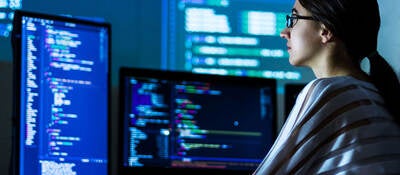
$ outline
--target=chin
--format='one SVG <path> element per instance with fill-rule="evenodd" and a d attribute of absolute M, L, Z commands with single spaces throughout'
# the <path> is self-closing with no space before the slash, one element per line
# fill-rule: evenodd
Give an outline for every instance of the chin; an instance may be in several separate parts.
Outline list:
<path fill-rule="evenodd" d="M 289 57 L 289 63 L 293 66 L 300 66 L 298 64 L 300 63 L 297 61 L 295 61 L 297 60 L 291 57 Z"/>
<path fill-rule="evenodd" d="M 290 56 L 289 59 L 289 63 L 293 66 L 297 67 L 301 67 L 304 66 L 304 60 Z"/>

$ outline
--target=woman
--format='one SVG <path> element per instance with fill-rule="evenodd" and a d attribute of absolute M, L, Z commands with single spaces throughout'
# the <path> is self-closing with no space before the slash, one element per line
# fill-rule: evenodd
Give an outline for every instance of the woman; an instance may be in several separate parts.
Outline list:
<path fill-rule="evenodd" d="M 399 82 L 394 72 L 384 59 L 377 52 L 377 38 L 380 25 L 379 9 L 376 0 L 296 0 L 291 15 L 287 17 L 287 27 L 281 33 L 281 37 L 287 40 L 288 51 L 290 56 L 289 61 L 293 66 L 303 66 L 311 68 L 317 78 L 309 83 L 299 95 L 295 105 L 292 110 L 277 139 L 270 151 L 254 173 L 256 175 L 269 174 L 400 174 L 400 138 L 399 115 L 400 107 L 396 106 L 396 101 L 400 100 L 400 87 Z M 360 62 L 367 56 L 370 63 L 369 75 L 360 68 Z"/>

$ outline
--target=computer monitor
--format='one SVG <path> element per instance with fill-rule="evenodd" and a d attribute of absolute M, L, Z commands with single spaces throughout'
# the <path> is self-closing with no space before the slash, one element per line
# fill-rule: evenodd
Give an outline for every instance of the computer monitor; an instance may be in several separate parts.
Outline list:
<path fill-rule="evenodd" d="M 272 79 L 214 75 L 210 74 L 196 74 L 188 72 L 169 71 L 135 68 L 121 68 L 119 73 L 120 81 L 120 116 L 118 170 L 120 175 L 129 174 L 154 174 L 158 172 L 165 174 L 248 174 L 255 169 L 269 150 L 275 138 L 276 130 L 276 80 Z"/>
<path fill-rule="evenodd" d="M 111 25 L 106 22 L 98 22 L 67 17 L 23 11 L 16 11 L 13 23 L 12 37 L 14 72 L 14 141 L 13 152 L 14 162 L 13 173 L 19 175 L 76 174 L 89 174 L 104 175 L 109 174 L 109 141 L 110 91 Z"/>
<path fill-rule="evenodd" d="M 189 71 L 197 73 L 205 73 L 225 75 L 246 76 L 269 78 L 278 79 L 278 87 L 281 82 L 306 82 L 314 78 L 312 71 L 305 68 L 294 67 L 288 62 L 289 55 L 287 51 L 287 40 L 280 38 L 280 33 L 286 26 L 286 15 L 290 14 L 295 0 L 217 0 L 213 1 L 209 0 L 169 0 L 163 1 L 162 10 L 162 31 L 161 64 L 163 68 L 171 70 L 180 70 Z"/>

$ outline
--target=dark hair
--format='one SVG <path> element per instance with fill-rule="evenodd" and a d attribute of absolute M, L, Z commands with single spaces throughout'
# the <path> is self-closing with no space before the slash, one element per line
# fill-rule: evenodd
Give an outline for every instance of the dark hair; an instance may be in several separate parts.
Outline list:
<path fill-rule="evenodd" d="M 377 41 L 380 24 L 380 14 L 377 0 L 299 0 L 300 4 L 311 13 L 313 17 L 323 24 L 332 32 L 334 36 L 338 38 L 344 42 L 347 52 L 355 59 L 354 62 L 360 65 L 361 60 L 368 56 L 370 63 L 370 70 L 369 75 L 373 84 L 377 87 L 384 99 L 388 109 L 394 116 L 397 122 L 400 124 L 400 107 L 398 107 L 396 103 L 400 98 L 400 86 L 399 81 L 394 71 L 381 55 L 377 54 Z"/>

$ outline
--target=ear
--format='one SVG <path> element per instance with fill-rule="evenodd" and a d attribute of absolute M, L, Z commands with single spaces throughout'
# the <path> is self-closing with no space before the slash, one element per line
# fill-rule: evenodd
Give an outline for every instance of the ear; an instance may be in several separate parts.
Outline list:
<path fill-rule="evenodd" d="M 334 39 L 332 32 L 323 24 L 321 24 L 321 28 L 320 32 L 321 42 L 324 44 L 329 43 L 327 42 L 333 41 L 333 37 Z"/>

